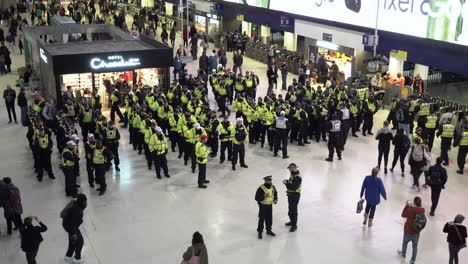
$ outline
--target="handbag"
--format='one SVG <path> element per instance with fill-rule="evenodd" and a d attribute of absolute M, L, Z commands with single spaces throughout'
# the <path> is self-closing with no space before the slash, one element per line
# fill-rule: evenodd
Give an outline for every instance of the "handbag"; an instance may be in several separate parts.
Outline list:
<path fill-rule="evenodd" d="M 364 199 L 360 199 L 357 204 L 357 206 L 356 213 L 359 214 L 360 214 L 363 209 L 363 207 Z"/>
<path fill-rule="evenodd" d="M 183 264 L 200 264 L 201 262 L 201 260 L 199 256 L 196 256 L 192 245 L 192 255 L 190 259 L 189 260 L 185 260 L 180 263 Z"/>
<path fill-rule="evenodd" d="M 463 238 L 462 238 L 460 233 L 459 232 L 457 226 L 456 228 L 456 224 L 454 224 L 454 227 L 457 233 L 457 234 L 460 239 L 460 241 L 463 241 Z M 461 248 L 465 248 L 467 247 L 466 242 L 460 246 Z"/>

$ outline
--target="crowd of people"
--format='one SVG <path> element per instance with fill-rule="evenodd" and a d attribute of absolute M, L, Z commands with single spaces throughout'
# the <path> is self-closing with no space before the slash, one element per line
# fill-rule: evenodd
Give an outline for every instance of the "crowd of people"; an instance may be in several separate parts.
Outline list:
<path fill-rule="evenodd" d="M 157 179 L 170 178 L 170 169 L 180 164 L 168 162 L 169 152 L 175 152 L 192 174 L 198 170 L 197 188 L 204 189 L 209 185 L 207 162 L 214 159 L 222 165 L 227 159 L 232 170 L 248 169 L 246 162 L 246 145 L 265 147 L 276 157 L 281 150 L 282 159 L 289 159 L 288 143 L 305 147 L 313 141 L 326 141 L 328 146 L 327 162 L 335 162 L 334 156 L 342 160 L 349 134 L 353 137 L 374 135 L 374 116 L 382 105 L 375 99 L 372 87 L 360 87 L 352 90 L 345 81 L 337 81 L 336 67 L 329 76 L 320 74 L 320 85 L 316 86 L 303 73 L 288 85 L 282 85 L 287 94 L 276 93 L 278 70 L 288 72 L 283 66 L 278 66 L 273 53 L 267 70 L 268 86 L 266 94 L 256 94 L 261 81 L 254 71 L 242 71 L 243 59 L 242 36 L 238 35 L 228 49 L 213 50 L 210 56 L 206 54 L 208 47 L 206 37 L 202 42 L 203 52 L 199 59 L 199 68 L 196 74 L 189 73 L 181 59 L 187 56 L 183 43 L 176 52 L 174 67 L 174 80 L 168 89 L 136 84 L 124 93 L 119 87 L 110 84 L 110 121 L 103 114 L 103 101 L 96 89 L 89 98 L 76 98 L 70 86 L 62 96 L 58 106 L 53 98 L 46 99 L 39 94 L 35 95 L 23 123 L 28 126 L 27 137 L 39 183 L 43 181 L 44 169 L 52 180 L 56 178 L 51 163 L 54 146 L 60 154 L 60 168 L 65 177 L 65 195 L 75 198 L 61 211 L 62 224 L 69 237 L 69 245 L 64 260 L 82 263 L 81 252 L 84 241 L 80 231 L 88 198 L 81 192 L 77 179 L 80 175 L 80 165 L 85 166 L 89 187 L 100 186 L 96 190 L 100 196 L 107 192 L 106 173 L 113 167 L 117 174 L 120 169 L 119 151 L 120 129 L 129 129 L 129 142 L 138 153 L 143 155 L 149 171 L 154 169 Z M 420 190 L 419 177 L 424 173 L 425 185 L 431 188 L 431 205 L 430 216 L 434 216 L 441 192 L 449 180 L 444 166 L 449 166 L 448 152 L 451 147 L 459 146 L 457 162 L 459 174 L 463 174 L 468 147 L 468 125 L 463 123 L 461 131 L 456 131 L 453 117 L 439 117 L 425 95 L 394 98 L 387 119 L 374 136 L 378 143 L 377 167 L 365 178 L 359 196 L 365 198 L 366 204 L 363 224 L 372 227 L 376 209 L 381 197 L 387 199 L 384 183 L 378 177 L 383 158 L 384 174 L 388 173 L 388 160 L 390 148 L 394 145 L 394 158 L 389 170 L 392 174 L 399 159 L 401 175 L 405 175 L 404 159 L 408 155 L 415 188 Z M 8 227 L 7 234 L 12 235 L 13 224 L 21 233 L 23 250 L 29 263 L 34 263 L 42 239 L 41 234 L 48 229 L 37 217 L 20 218 L 23 213 L 20 192 L 9 177 L 0 182 L 0 204 L 4 209 Z M 398 252 L 402 257 L 406 257 L 407 245 L 411 240 L 413 246 L 411 264 L 416 261 L 419 236 L 427 222 L 421 198 L 417 196 L 406 204 L 401 216 L 406 218 L 402 248 Z M 272 230 L 272 208 L 279 198 L 271 176 L 263 178 L 265 182 L 256 190 L 255 199 L 259 207 L 258 238 L 262 239 L 263 229 L 270 236 L 276 235 Z M 285 224 L 293 232 L 297 231 L 298 211 L 302 181 L 297 164 L 291 163 L 288 167 L 291 177 L 283 182 L 287 190 L 289 222 Z M 447 223 L 443 229 L 448 235 L 450 261 L 458 263 L 458 252 L 466 243 L 466 227 L 462 225 L 464 217 L 458 214 L 454 221 Z M 208 253 L 201 234 L 197 232 L 193 235 L 192 245 L 183 255 L 184 262 L 196 257 L 202 263 L 208 263 Z M 76 1 L 68 7 L 68 13 L 78 22 L 82 21 L 81 15 L 90 13 L 93 19 L 99 20 L 94 2 Z M 132 35 L 155 31 L 158 19 L 153 17 L 149 27 L 137 16 L 133 18 Z M 10 86 L 4 93 L 10 120 L 17 122 L 14 107 L 16 95 Z M 183 40 L 192 39 L 192 59 L 197 59 L 198 35 L 186 27 L 187 37 L 182 33 Z M 431 154 L 435 136 L 441 136 L 441 155 L 431 167 Z M 51 9 L 44 9 L 38 2 L 31 12 L 40 22 Z M 125 14 L 121 13 L 110 20 L 104 18 L 101 22 L 113 22 L 125 31 Z M 99 13 L 105 17 L 111 7 L 101 0 Z M 227 55 L 230 51 L 234 52 L 232 69 L 228 66 Z M 169 36 L 173 46 L 172 32 L 160 36 L 167 43 Z M 57 11 L 59 15 L 67 14 L 60 6 Z M 160 21 L 165 33 L 167 23 Z M 85 152 L 80 156 L 80 143 Z M 232 112 L 236 122 L 230 122 Z M 209 104 L 212 96 L 216 104 Z M 390 123 L 397 132 L 393 134 Z M 33 226 L 35 220 L 40 226 Z"/>

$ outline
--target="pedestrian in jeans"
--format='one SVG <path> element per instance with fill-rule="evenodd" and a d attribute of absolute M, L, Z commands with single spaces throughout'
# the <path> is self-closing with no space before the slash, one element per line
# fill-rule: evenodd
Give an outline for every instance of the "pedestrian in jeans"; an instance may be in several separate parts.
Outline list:
<path fill-rule="evenodd" d="M 461 249 L 466 247 L 467 229 L 462 223 L 465 218 L 462 214 L 458 214 L 455 218 L 454 222 L 450 222 L 446 223 L 443 229 L 443 232 L 448 234 L 447 236 L 447 240 L 449 247 L 449 264 L 459 264 L 458 258 L 458 254 Z"/>
<path fill-rule="evenodd" d="M 413 249 L 410 263 L 412 264 L 415 263 L 418 248 L 418 244 L 420 235 L 420 230 L 414 230 L 413 226 L 413 222 L 418 214 L 425 214 L 425 209 L 421 207 L 422 201 L 420 197 L 416 196 L 414 199 L 414 206 L 411 201 L 407 201 L 406 205 L 401 215 L 402 217 L 407 219 L 404 226 L 404 233 L 402 247 L 402 251 L 398 250 L 398 254 L 403 258 L 407 257 L 406 256 L 407 247 L 409 242 L 412 242 Z"/>
<path fill-rule="evenodd" d="M 285 60 L 281 63 L 280 69 L 282 77 L 282 90 L 287 90 L 287 80 L 288 70 L 288 66 Z"/>
<path fill-rule="evenodd" d="M 427 150 L 427 146 L 423 145 L 421 137 L 415 137 L 415 145 L 410 148 L 409 155 L 409 164 L 411 168 L 411 173 L 413 176 L 413 187 L 420 191 L 419 179 L 421 174 L 423 173 L 423 170 L 427 163 L 430 162 L 430 157 Z"/>
<path fill-rule="evenodd" d="M 81 256 L 81 251 L 83 247 L 84 243 L 83 237 L 79 229 L 80 226 L 83 222 L 83 212 L 87 206 L 87 198 L 85 194 L 78 194 L 76 202 L 75 200 L 69 209 L 67 210 L 68 205 L 62 212 L 63 214 L 66 209 L 67 211 L 63 218 L 62 226 L 68 234 L 68 248 L 65 257 L 64 256 L 65 261 L 73 261 L 73 263 L 82 263 Z"/>
<path fill-rule="evenodd" d="M 42 223 L 37 217 L 29 216 L 24 219 L 24 226 L 20 228 L 21 238 L 21 248 L 25 253 L 28 264 L 36 264 L 36 258 L 39 248 L 40 244 L 43 240 L 41 233 L 46 232 L 48 227 Z M 38 226 L 33 226 L 33 219 L 40 225 Z"/>
<path fill-rule="evenodd" d="M 411 135 L 411 127 L 410 123 L 412 122 L 411 116 L 409 111 L 410 105 L 410 103 L 407 98 L 402 98 L 396 110 L 396 117 L 398 124 L 398 128 L 403 128 L 406 133 L 407 137 Z M 401 112 L 399 114 L 398 110 L 399 111 Z M 398 117 L 401 116 L 401 119 Z"/>
<path fill-rule="evenodd" d="M 383 128 L 380 128 L 377 132 L 375 139 L 379 141 L 378 148 L 378 168 L 381 168 L 382 155 L 384 159 L 384 172 L 386 175 L 387 171 L 388 158 L 390 150 L 390 145 L 393 139 L 393 135 L 391 130 L 389 127 L 389 122 L 384 120 L 383 124 Z"/>
<path fill-rule="evenodd" d="M 236 75 L 239 68 L 239 73 L 242 77 L 243 72 L 242 71 L 243 57 L 241 49 L 240 51 L 239 49 L 235 55 L 234 53 L 233 60 L 233 65 L 234 63 L 233 71 Z"/>
<path fill-rule="evenodd" d="M 376 207 L 380 202 L 380 196 L 382 196 L 386 201 L 387 199 L 385 188 L 381 179 L 377 177 L 379 172 L 379 168 L 373 168 L 371 172 L 371 176 L 366 176 L 363 182 L 360 194 L 361 200 L 365 192 L 366 205 L 365 209 L 364 220 L 363 225 L 369 224 L 367 225 L 372 228 L 374 216 L 375 215 Z"/>
<path fill-rule="evenodd" d="M 434 216 L 435 211 L 437 207 L 442 189 L 445 189 L 445 185 L 448 178 L 446 169 L 442 167 L 442 158 L 438 157 L 436 160 L 436 164 L 430 167 L 427 174 L 427 183 L 431 189 L 431 199 L 432 203 L 430 213 L 431 216 Z"/>

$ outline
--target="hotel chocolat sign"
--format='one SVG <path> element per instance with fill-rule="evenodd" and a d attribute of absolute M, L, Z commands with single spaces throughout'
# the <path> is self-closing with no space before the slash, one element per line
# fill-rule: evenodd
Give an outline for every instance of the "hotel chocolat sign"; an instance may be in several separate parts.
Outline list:
<path fill-rule="evenodd" d="M 125 57 L 121 55 L 113 55 L 103 58 L 95 57 L 91 58 L 89 64 L 91 68 L 97 70 L 110 69 L 129 68 L 133 68 L 137 66 L 141 65 L 141 63 L 140 58 L 136 57 Z"/>

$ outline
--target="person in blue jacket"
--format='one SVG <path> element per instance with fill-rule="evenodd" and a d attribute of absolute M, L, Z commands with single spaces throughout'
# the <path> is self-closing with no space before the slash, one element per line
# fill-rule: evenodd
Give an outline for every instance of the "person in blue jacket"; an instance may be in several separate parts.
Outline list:
<path fill-rule="evenodd" d="M 379 172 L 379 168 L 373 168 L 370 176 L 366 176 L 363 182 L 360 194 L 361 200 L 365 191 L 365 197 L 366 203 L 363 226 L 367 224 L 370 228 L 373 224 L 373 220 L 376 209 L 376 207 L 380 202 L 380 196 L 382 196 L 386 201 L 387 199 L 385 188 L 381 179 L 377 177 Z"/>

